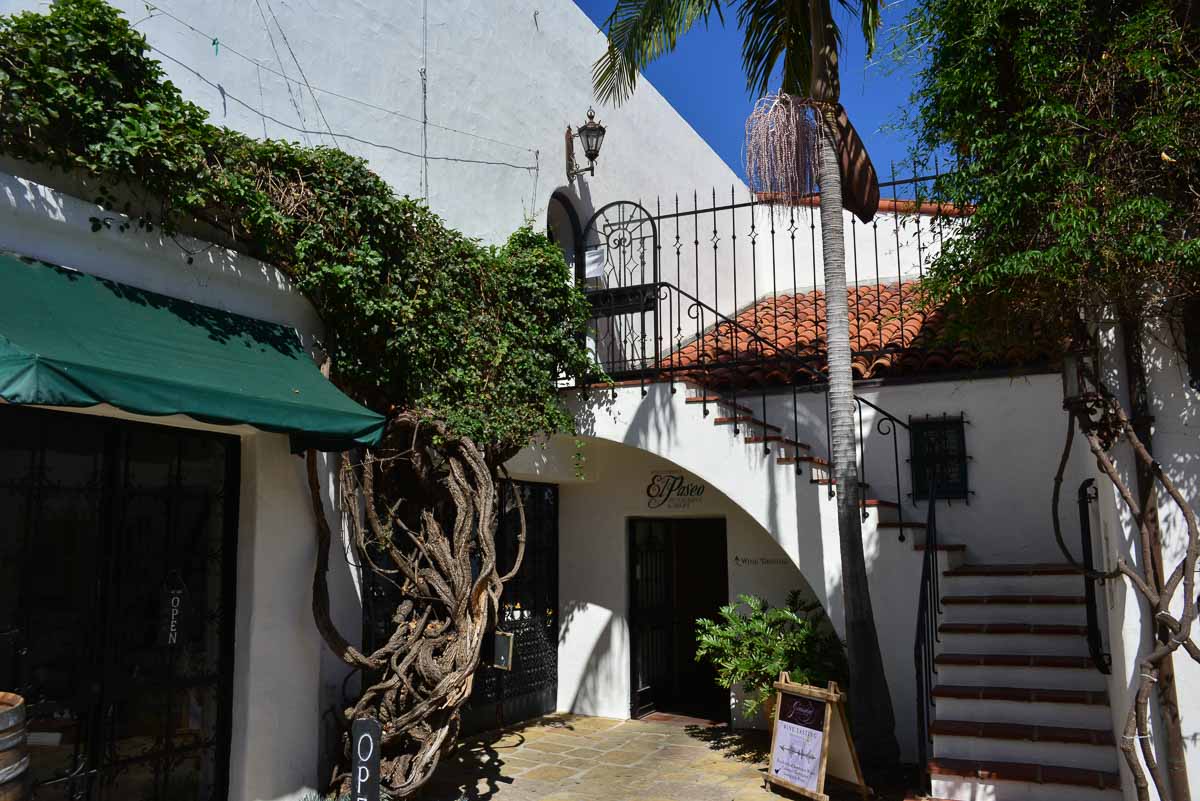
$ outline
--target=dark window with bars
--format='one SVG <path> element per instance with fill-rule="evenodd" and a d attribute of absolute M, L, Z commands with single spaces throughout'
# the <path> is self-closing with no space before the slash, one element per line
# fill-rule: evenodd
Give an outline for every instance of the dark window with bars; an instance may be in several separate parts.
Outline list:
<path fill-rule="evenodd" d="M 968 481 L 967 456 L 965 444 L 965 418 L 960 415 L 918 419 L 910 419 L 910 447 L 913 491 L 915 500 L 929 500 L 931 477 L 936 473 L 936 494 L 938 499 L 967 499 L 970 491 Z"/>
<path fill-rule="evenodd" d="M 1189 373 L 1189 383 L 1192 388 L 1200 391 L 1200 298 L 1193 298 L 1184 306 L 1183 325 L 1185 352 Z"/>

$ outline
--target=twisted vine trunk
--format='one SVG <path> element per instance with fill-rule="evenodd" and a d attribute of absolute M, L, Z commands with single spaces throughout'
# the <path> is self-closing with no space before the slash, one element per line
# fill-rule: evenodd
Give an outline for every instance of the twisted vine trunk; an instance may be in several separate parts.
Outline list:
<path fill-rule="evenodd" d="M 898 763 L 899 746 L 895 736 L 895 718 L 876 631 L 863 548 L 860 509 L 860 489 L 854 421 L 854 397 L 843 221 L 843 206 L 836 107 L 839 95 L 836 41 L 828 0 L 813 0 L 809 3 L 812 38 L 812 94 L 820 109 L 819 196 L 827 317 L 828 381 L 832 470 L 836 486 L 847 653 L 851 695 L 851 725 L 857 751 L 864 764 L 885 767 Z"/>
<path fill-rule="evenodd" d="M 1185 772 L 1180 771 L 1168 746 L 1168 770 L 1165 774 L 1156 757 L 1149 704 L 1155 689 L 1164 681 L 1164 669 L 1179 648 L 1200 664 L 1200 647 L 1191 636 L 1199 612 L 1195 572 L 1200 555 L 1200 519 L 1185 497 L 1149 451 L 1122 406 L 1094 372 L 1084 371 L 1081 376 L 1090 391 L 1065 403 L 1068 414 L 1067 435 L 1055 480 L 1052 504 L 1054 532 L 1058 546 L 1069 563 L 1090 579 L 1125 578 L 1144 601 L 1147 628 L 1157 634 L 1150 649 L 1135 665 L 1134 697 L 1127 711 L 1118 746 L 1132 776 L 1138 801 L 1149 801 L 1151 781 L 1161 799 L 1189 798 Z M 1064 542 L 1058 508 L 1063 478 L 1077 426 L 1083 434 L 1099 470 L 1108 478 L 1138 528 L 1141 558 L 1138 565 L 1118 556 L 1115 569 L 1108 573 L 1089 571 L 1075 559 Z M 1157 509 L 1143 504 L 1119 473 L 1110 451 L 1119 442 L 1125 442 L 1133 453 L 1136 469 L 1145 473 L 1182 512 L 1186 529 L 1186 543 L 1181 558 L 1168 575 L 1154 551 L 1162 548 L 1154 536 Z M 1183 781 L 1182 791 L 1174 786 Z"/>
<path fill-rule="evenodd" d="M 402 599 L 391 617 L 391 633 L 386 643 L 369 654 L 358 650 L 338 631 L 330 616 L 327 570 L 333 534 L 327 522 L 314 451 L 307 454 L 308 480 L 317 527 L 317 559 L 313 582 L 313 614 L 318 630 L 333 653 L 362 674 L 363 688 L 357 700 L 341 712 L 342 747 L 331 778 L 331 789 L 340 794 L 350 791 L 350 722 L 361 717 L 373 717 L 382 724 L 381 777 L 384 789 L 395 798 L 407 798 L 431 776 L 443 754 L 454 744 L 459 730 L 461 707 L 470 696 L 484 635 L 496 613 L 503 585 L 519 570 L 525 543 L 524 514 L 517 499 L 520 521 L 517 561 L 506 576 L 498 572 L 495 544 L 498 505 L 497 478 L 481 450 L 468 439 L 451 436 L 441 425 L 405 413 L 392 420 L 380 447 L 363 452 L 358 460 L 342 455 L 338 478 L 341 509 L 354 549 L 364 568 L 397 588 Z"/>

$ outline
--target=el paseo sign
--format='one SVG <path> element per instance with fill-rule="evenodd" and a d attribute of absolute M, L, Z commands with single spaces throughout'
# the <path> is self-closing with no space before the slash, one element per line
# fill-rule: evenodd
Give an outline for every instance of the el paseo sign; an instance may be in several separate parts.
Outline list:
<path fill-rule="evenodd" d="M 706 486 L 699 482 L 690 481 L 681 473 L 659 472 L 652 474 L 646 488 L 647 506 L 651 509 L 687 509 L 701 501 L 705 493 Z"/>

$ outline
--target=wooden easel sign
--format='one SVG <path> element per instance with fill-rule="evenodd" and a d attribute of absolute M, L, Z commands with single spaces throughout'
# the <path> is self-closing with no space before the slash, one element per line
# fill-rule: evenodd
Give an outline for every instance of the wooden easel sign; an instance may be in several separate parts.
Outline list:
<path fill-rule="evenodd" d="M 767 782 L 816 801 L 828 801 L 828 795 L 824 793 L 827 776 L 840 780 L 856 788 L 865 799 L 870 795 L 870 789 L 866 786 L 850 736 L 844 705 L 845 698 L 835 682 L 830 682 L 827 689 L 791 683 L 785 671 L 774 685 L 777 692 Z"/>

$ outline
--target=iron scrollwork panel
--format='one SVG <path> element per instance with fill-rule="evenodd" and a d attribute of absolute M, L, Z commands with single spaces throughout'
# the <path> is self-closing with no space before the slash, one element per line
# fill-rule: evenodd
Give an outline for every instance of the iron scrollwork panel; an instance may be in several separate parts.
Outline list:
<path fill-rule="evenodd" d="M 593 306 L 592 336 L 595 357 L 609 375 L 621 375 L 654 367 L 658 361 L 662 335 L 659 329 L 659 245 L 656 219 L 638 203 L 622 201 L 607 205 L 596 212 L 585 227 L 584 236 L 588 268 L 584 288 Z"/>

